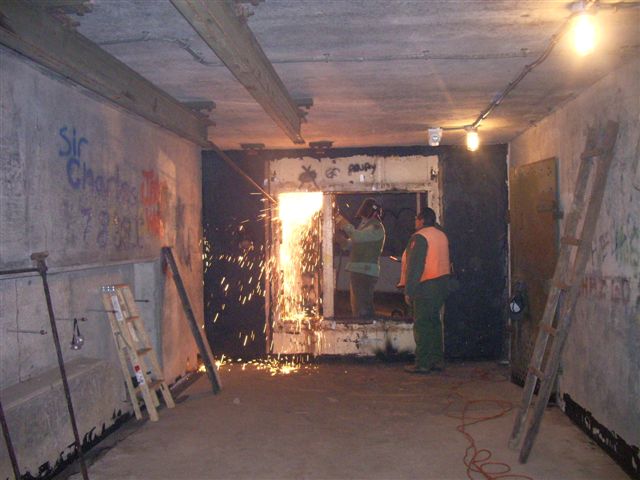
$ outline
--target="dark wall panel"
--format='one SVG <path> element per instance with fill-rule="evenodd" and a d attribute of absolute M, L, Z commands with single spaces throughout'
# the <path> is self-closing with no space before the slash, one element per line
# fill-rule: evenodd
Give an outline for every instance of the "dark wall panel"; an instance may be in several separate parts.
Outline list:
<path fill-rule="evenodd" d="M 445 229 L 450 237 L 451 259 L 462 287 L 450 295 L 446 303 L 445 324 L 445 349 L 447 358 L 499 358 L 502 354 L 505 320 L 507 265 L 507 170 L 506 163 L 507 147 L 503 145 L 484 147 L 473 153 L 461 148 L 452 147 L 443 151 L 440 158 L 443 194 L 443 213 Z"/>
<path fill-rule="evenodd" d="M 203 221 L 205 262 L 204 277 L 206 332 L 214 352 L 235 358 L 250 358 L 262 355 L 266 352 L 264 299 L 256 290 L 260 274 L 264 243 L 264 224 L 260 217 L 265 204 L 255 188 L 230 167 L 213 152 L 203 152 Z M 235 158 L 238 165 L 259 184 L 263 183 L 264 171 L 263 160 L 253 157 Z M 251 291 L 251 298 L 247 300 Z"/>

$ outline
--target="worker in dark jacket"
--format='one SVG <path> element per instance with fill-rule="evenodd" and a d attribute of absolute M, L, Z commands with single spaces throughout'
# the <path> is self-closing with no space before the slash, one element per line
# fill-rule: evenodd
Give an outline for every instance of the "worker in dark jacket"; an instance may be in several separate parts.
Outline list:
<path fill-rule="evenodd" d="M 357 228 L 339 213 L 336 216 L 336 229 L 344 232 L 350 240 L 350 258 L 345 270 L 350 272 L 350 299 L 351 309 L 353 317 L 371 318 L 374 314 L 374 306 L 373 301 L 375 286 L 380 273 L 379 258 L 383 248 L 385 237 L 385 230 L 381 221 L 382 207 L 372 198 L 367 198 L 362 203 L 356 215 L 362 221 Z"/>
<path fill-rule="evenodd" d="M 451 269 L 450 265 L 448 237 L 436 223 L 436 213 L 430 208 L 426 208 L 416 216 L 416 232 L 411 238 L 403 259 L 402 273 L 405 283 L 405 302 L 413 307 L 414 317 L 414 336 L 416 344 L 415 364 L 404 369 L 412 373 L 427 373 L 444 369 L 442 338 L 442 327 L 440 319 L 440 310 L 447 296 Z"/>

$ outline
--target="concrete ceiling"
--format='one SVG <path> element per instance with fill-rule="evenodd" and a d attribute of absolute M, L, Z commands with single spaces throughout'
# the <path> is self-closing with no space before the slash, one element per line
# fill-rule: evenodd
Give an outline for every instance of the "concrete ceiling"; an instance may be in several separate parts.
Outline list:
<path fill-rule="evenodd" d="M 237 6 L 250 15 L 247 23 L 292 97 L 312 97 L 314 102 L 301 129 L 305 141 L 333 140 L 335 147 L 425 145 L 427 126 L 451 127 L 471 124 L 499 93 L 542 53 L 571 13 L 569 1 L 433 0 L 267 0 L 256 5 L 240 2 Z M 223 149 L 238 149 L 241 143 L 264 143 L 267 148 L 292 148 L 292 142 L 240 84 L 168 0 L 93 0 L 93 11 L 77 18 L 79 32 L 180 101 L 213 100 L 217 106 L 210 117 L 217 123 L 209 129 L 209 138 Z M 600 8 L 595 18 L 600 33 L 597 51 L 586 57 L 578 57 L 572 49 L 570 34 L 563 37 L 545 62 L 530 73 L 479 127 L 483 143 L 506 143 L 613 69 L 638 55 L 640 48 L 640 8 Z M 442 144 L 463 144 L 464 131 L 445 132 Z"/>

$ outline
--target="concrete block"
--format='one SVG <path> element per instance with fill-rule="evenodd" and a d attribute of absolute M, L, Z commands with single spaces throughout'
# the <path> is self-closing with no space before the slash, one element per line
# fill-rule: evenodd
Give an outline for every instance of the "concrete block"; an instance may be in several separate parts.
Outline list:
<path fill-rule="evenodd" d="M 0 396 L 20 469 L 22 474 L 29 472 L 36 477 L 39 473 L 41 465 L 48 463 L 52 469 L 60 458 L 65 458 L 73 450 L 69 447 L 74 440 L 61 379 L 58 368 L 53 368 L 26 381 L 2 390 Z M 104 361 L 86 358 L 79 358 L 67 363 L 66 370 L 81 441 L 101 434 L 103 429 L 112 425 L 117 415 L 130 411 L 130 403 L 126 401 L 126 393 L 121 373 Z M 0 439 L 0 478 L 11 478 L 12 471 L 4 439 Z"/>

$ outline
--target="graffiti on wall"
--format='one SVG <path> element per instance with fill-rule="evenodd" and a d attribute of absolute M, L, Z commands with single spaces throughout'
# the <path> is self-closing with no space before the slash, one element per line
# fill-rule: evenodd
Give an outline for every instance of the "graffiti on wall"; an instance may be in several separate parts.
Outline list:
<path fill-rule="evenodd" d="M 619 303 L 627 305 L 631 302 L 632 290 L 630 280 L 627 278 L 618 276 L 614 277 L 610 276 L 605 276 L 589 275 L 584 277 L 582 285 L 582 293 L 589 297 L 597 299 L 610 301 L 614 303 Z"/>
<path fill-rule="evenodd" d="M 82 159 L 83 145 L 88 146 L 89 142 L 85 137 L 78 137 L 75 127 L 70 130 L 66 126 L 59 129 L 59 134 L 65 144 L 58 152 L 59 156 L 66 160 L 66 173 L 68 184 L 75 190 L 86 192 L 99 197 L 115 200 L 133 206 L 137 204 L 137 191 L 136 187 L 121 179 L 118 167 L 113 175 L 105 176 L 96 172 Z"/>
<path fill-rule="evenodd" d="M 164 219 L 163 213 L 168 210 L 169 194 L 169 189 L 166 181 L 161 181 L 158 174 L 153 170 L 143 170 L 140 191 L 140 198 L 143 211 L 144 217 L 149 233 L 158 238 L 162 238 L 165 230 Z"/>
<path fill-rule="evenodd" d="M 368 173 L 370 170 L 372 175 L 375 173 L 377 165 L 375 163 L 366 162 L 362 163 L 350 163 L 348 166 L 348 176 L 352 175 L 353 173 L 357 173 L 361 172 Z"/>
<path fill-rule="evenodd" d="M 302 173 L 299 174 L 298 179 L 300 182 L 299 188 L 303 188 L 308 184 L 312 184 L 316 189 L 319 188 L 316 182 L 317 172 L 310 166 L 306 166 L 302 165 Z"/>
<path fill-rule="evenodd" d="M 620 227 L 616 228 L 613 237 L 613 247 L 616 260 L 619 264 L 636 267 L 640 266 L 640 230 L 638 226 L 633 224 L 629 215 L 626 223 Z"/>
<path fill-rule="evenodd" d="M 155 170 L 141 170 L 139 175 L 123 175 L 118 165 L 113 172 L 106 173 L 91 165 L 87 158 L 90 146 L 89 139 L 79 134 L 75 127 L 62 126 L 58 131 L 60 143 L 57 154 L 64 162 L 64 169 L 67 185 L 81 197 L 74 202 L 64 201 L 65 216 L 71 226 L 77 230 L 75 238 L 81 239 L 84 244 L 89 245 L 93 244 L 101 249 L 114 249 L 119 251 L 143 248 L 144 238 L 151 237 L 159 239 L 164 238 L 167 212 L 169 211 L 170 193 L 168 183 L 161 179 Z"/>
<path fill-rule="evenodd" d="M 592 262 L 595 266 L 599 264 L 612 257 L 618 265 L 634 267 L 636 270 L 640 265 L 640 227 L 635 223 L 629 214 L 625 222 L 612 228 L 598 236 L 594 241 L 592 245 Z"/>

